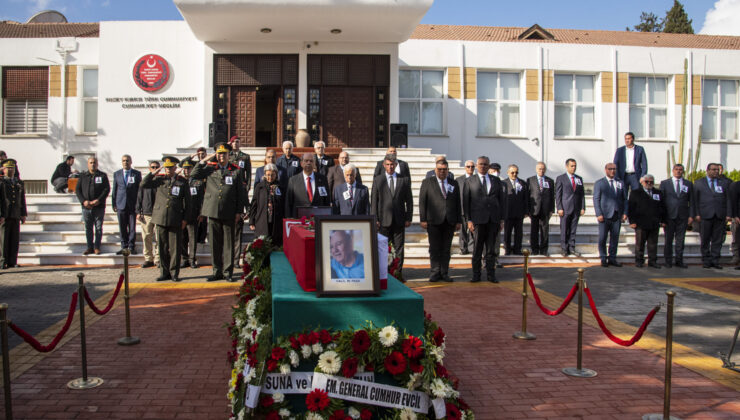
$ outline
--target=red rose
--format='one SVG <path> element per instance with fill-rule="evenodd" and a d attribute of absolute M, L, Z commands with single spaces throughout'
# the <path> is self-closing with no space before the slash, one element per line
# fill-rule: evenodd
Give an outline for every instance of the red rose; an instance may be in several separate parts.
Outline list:
<path fill-rule="evenodd" d="M 358 366 L 358 359 L 350 357 L 344 360 L 342 364 L 342 372 L 344 376 L 348 378 L 352 378 L 356 374 Z"/>
<path fill-rule="evenodd" d="M 277 369 L 278 365 L 277 361 L 271 359 L 266 362 L 266 366 L 268 370 L 269 371 L 271 372 Z"/>
<path fill-rule="evenodd" d="M 420 357 L 423 353 L 423 345 L 422 341 L 418 338 L 413 336 L 409 336 L 409 338 L 405 339 L 402 343 L 402 349 L 404 354 L 411 359 L 415 359 Z"/>
<path fill-rule="evenodd" d="M 260 400 L 259 404 L 263 407 L 269 407 L 273 405 L 274 401 L 272 397 L 272 396 L 267 395 L 263 397 Z"/>
<path fill-rule="evenodd" d="M 300 347 L 300 343 L 296 338 L 291 336 L 289 339 L 291 343 L 291 347 L 296 350 L 298 350 Z"/>
<path fill-rule="evenodd" d="M 301 346 L 304 345 L 310 345 L 308 338 L 309 337 L 305 334 L 300 334 L 298 337 L 298 341 Z"/>
<path fill-rule="evenodd" d="M 445 338 L 445 334 L 441 328 L 437 328 L 434 333 L 433 336 L 433 340 L 436 346 L 441 346 L 444 342 Z"/>
<path fill-rule="evenodd" d="M 369 349 L 370 345 L 370 339 L 367 331 L 363 330 L 356 331 L 352 340 L 352 345 L 353 349 L 356 354 L 363 354 Z"/>
<path fill-rule="evenodd" d="M 443 378 L 447 378 L 449 375 L 447 370 L 443 365 L 439 364 L 438 363 L 435 369 L 436 375 L 437 376 Z"/>
<path fill-rule="evenodd" d="M 369 409 L 365 408 L 362 408 L 360 416 L 361 420 L 370 420 L 372 417 L 372 413 Z"/>
<path fill-rule="evenodd" d="M 249 347 L 248 352 L 252 354 L 256 353 L 257 352 L 259 347 L 259 343 L 255 343 Z"/>
<path fill-rule="evenodd" d="M 319 336 L 321 343 L 326 344 L 328 344 L 332 342 L 332 336 L 327 330 L 323 329 L 319 332 Z"/>
<path fill-rule="evenodd" d="M 266 417 L 266 420 L 280 420 L 280 417 L 278 413 L 279 412 L 273 411 L 269 413 L 268 413 Z"/>
<path fill-rule="evenodd" d="M 319 341 L 320 340 L 319 335 L 317 332 L 314 331 L 310 333 L 309 332 L 308 339 L 310 345 L 317 344 Z"/>
<path fill-rule="evenodd" d="M 253 270 L 252 269 L 248 262 L 245 261 L 243 264 L 243 269 L 244 273 L 249 273 Z"/>
<path fill-rule="evenodd" d="M 271 357 L 276 361 L 280 361 L 281 360 L 285 357 L 286 353 L 284 349 L 279 347 L 276 347 L 272 349 Z"/>
<path fill-rule="evenodd" d="M 454 404 L 448 403 L 446 403 L 446 410 L 447 414 L 446 418 L 450 420 L 460 420 L 461 418 L 461 413 L 458 408 Z"/>
<path fill-rule="evenodd" d="M 394 375 L 398 375 L 404 372 L 406 368 L 407 363 L 405 358 L 401 352 L 395 351 L 386 357 L 384 365 L 386 369 L 390 374 Z"/>
<path fill-rule="evenodd" d="M 327 392 L 319 389 L 315 389 L 309 393 L 306 398 L 306 405 L 309 410 L 315 412 L 324 410 L 330 403 L 329 397 Z"/>
<path fill-rule="evenodd" d="M 255 250 L 261 249 L 263 245 L 263 240 L 261 239 L 256 239 L 252 244 L 251 248 Z"/>
<path fill-rule="evenodd" d="M 424 369 L 424 367 L 417 361 L 419 360 L 411 359 L 409 361 L 409 367 L 412 372 L 417 373 L 422 373 Z"/>

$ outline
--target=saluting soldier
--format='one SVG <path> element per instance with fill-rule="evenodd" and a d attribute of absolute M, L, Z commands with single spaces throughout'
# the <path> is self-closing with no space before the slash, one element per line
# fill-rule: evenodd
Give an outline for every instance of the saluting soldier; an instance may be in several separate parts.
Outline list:
<path fill-rule="evenodd" d="M 229 153 L 229 162 L 239 167 L 244 173 L 244 183 L 246 191 L 247 200 L 246 202 L 248 205 L 248 192 L 250 188 L 251 178 L 251 161 L 249 155 L 240 151 L 240 140 L 238 136 L 232 136 L 229 143 L 233 149 Z M 234 232 L 234 255 L 236 259 L 236 267 L 240 267 L 240 260 L 242 244 L 242 235 L 244 223 L 244 219 L 241 219 L 236 222 Z"/>
<path fill-rule="evenodd" d="M 209 276 L 208 281 L 227 279 L 232 282 L 234 254 L 234 228 L 237 221 L 243 218 L 247 201 L 244 177 L 244 172 L 237 166 L 228 162 L 228 153 L 232 147 L 224 143 L 217 143 L 215 147 L 216 152 L 202 160 L 195 166 L 191 174 L 191 178 L 205 180 L 206 186 L 201 214 L 208 218 L 208 240 L 211 247 L 213 270 L 213 276 Z M 215 154 L 216 162 L 209 161 Z"/>
<path fill-rule="evenodd" d="M 188 185 L 187 180 L 177 175 L 175 170 L 179 159 L 167 155 L 163 159 L 164 174 L 160 174 L 161 168 L 153 173 L 148 173 L 141 182 L 141 188 L 156 188 L 156 197 L 151 221 L 156 225 L 157 237 L 157 245 L 159 249 L 160 261 L 160 276 L 157 281 L 171 280 L 179 282 L 180 256 L 180 251 L 182 235 L 182 231 L 186 224 L 187 200 Z"/>
<path fill-rule="evenodd" d="M 0 201 L 2 205 L 0 209 L 0 247 L 2 251 L 0 258 L 0 268 L 5 269 L 17 266 L 17 257 L 19 248 L 20 224 L 25 223 L 27 214 L 25 192 L 23 181 L 19 180 L 15 175 L 16 163 L 15 159 L 5 159 L 1 163 L 6 175 L 0 179 Z"/>
<path fill-rule="evenodd" d="M 182 177 L 189 181 L 188 184 L 189 188 L 186 194 L 188 201 L 188 210 L 186 214 L 186 220 L 187 224 L 183 231 L 183 237 L 181 251 L 182 264 L 181 268 L 189 267 L 196 268 L 198 267 L 196 259 L 197 247 L 197 239 L 200 235 L 199 229 L 204 218 L 200 215 L 205 189 L 205 181 L 198 179 L 193 179 L 190 177 L 193 166 L 192 158 L 184 158 L 180 163 Z"/>

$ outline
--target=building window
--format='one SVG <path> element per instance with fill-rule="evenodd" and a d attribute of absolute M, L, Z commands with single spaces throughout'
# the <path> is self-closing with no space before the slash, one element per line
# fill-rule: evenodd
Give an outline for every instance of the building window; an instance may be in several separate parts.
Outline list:
<path fill-rule="evenodd" d="M 520 135 L 520 110 L 521 100 L 520 73 L 484 72 L 478 71 L 477 76 L 477 106 L 478 136 L 495 136 Z"/>
<path fill-rule="evenodd" d="M 704 79 L 703 95 L 702 132 L 702 139 L 713 140 L 738 140 L 738 113 L 739 109 L 738 96 L 738 80 Z"/>
<path fill-rule="evenodd" d="M 408 124 L 408 133 L 419 135 L 427 134 L 436 135 L 444 134 L 444 72 L 440 70 L 400 70 L 399 77 L 400 122 Z"/>
<path fill-rule="evenodd" d="M 46 134 L 48 130 L 48 118 L 47 114 L 48 102 L 48 67 L 4 67 L 2 73 L 2 95 L 3 101 L 2 134 Z"/>
<path fill-rule="evenodd" d="M 590 75 L 556 74 L 554 80 L 555 112 L 555 136 L 574 137 L 595 137 L 595 131 L 594 76 Z"/>
<path fill-rule="evenodd" d="M 82 72 L 82 93 L 81 97 L 82 103 L 82 131 L 85 133 L 97 133 L 98 103 L 98 69 L 94 68 L 85 68 Z"/>
<path fill-rule="evenodd" d="M 663 77 L 629 77 L 630 128 L 637 138 L 667 139 L 667 78 Z"/>

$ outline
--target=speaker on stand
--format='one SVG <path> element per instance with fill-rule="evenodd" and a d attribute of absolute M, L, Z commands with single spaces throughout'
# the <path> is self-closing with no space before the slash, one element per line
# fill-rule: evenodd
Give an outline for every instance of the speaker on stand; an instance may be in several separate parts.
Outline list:
<path fill-rule="evenodd" d="M 228 138 L 228 124 L 224 121 L 216 121 L 209 124 L 209 146 L 212 147 L 216 144 L 222 142 L 227 142 Z"/>
<path fill-rule="evenodd" d="M 408 127 L 405 123 L 403 124 L 390 124 L 390 146 L 394 146 L 398 148 L 408 148 Z"/>

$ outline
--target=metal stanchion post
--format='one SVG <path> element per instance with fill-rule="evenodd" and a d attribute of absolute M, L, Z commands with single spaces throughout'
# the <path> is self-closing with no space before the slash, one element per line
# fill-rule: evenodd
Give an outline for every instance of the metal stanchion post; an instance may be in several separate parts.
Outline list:
<path fill-rule="evenodd" d="M 124 267 L 124 292 L 125 316 L 126 336 L 118 340 L 118 344 L 126 346 L 140 343 L 140 338 L 131 336 L 130 317 L 130 306 L 129 301 L 130 297 L 129 290 L 129 265 L 128 260 L 130 253 L 129 249 L 123 249 Z"/>
<path fill-rule="evenodd" d="M 99 386 L 103 383 L 103 379 L 96 377 L 92 377 L 88 378 L 87 373 L 86 342 L 84 309 L 85 305 L 85 297 L 84 274 L 80 273 L 78 275 L 78 292 L 79 306 L 80 328 L 81 351 L 82 361 L 82 377 L 71 381 L 67 383 L 68 388 L 78 390 L 83 389 L 87 389 Z"/>
<path fill-rule="evenodd" d="M 676 293 L 671 290 L 666 292 L 667 297 L 666 332 L 666 346 L 665 367 L 664 390 L 664 405 L 662 414 L 647 414 L 643 416 L 643 420 L 660 420 L 664 419 L 677 420 L 681 419 L 670 415 L 670 409 L 672 365 L 673 322 L 674 300 Z"/>
<path fill-rule="evenodd" d="M 583 278 L 584 274 L 584 269 L 580 268 L 578 271 L 578 283 L 579 287 L 578 300 L 578 322 L 577 345 L 577 367 L 573 368 L 566 368 L 562 369 L 563 373 L 569 376 L 590 378 L 597 375 L 597 371 L 582 368 L 582 349 L 583 327 L 583 298 L 584 282 Z"/>
<path fill-rule="evenodd" d="M 522 251 L 524 258 L 523 276 L 522 303 L 522 326 L 521 330 L 513 334 L 513 338 L 524 340 L 532 340 L 537 339 L 535 335 L 527 332 L 527 287 L 528 283 L 527 279 L 528 273 L 528 262 L 530 254 L 529 250 L 526 249 Z"/>
<path fill-rule="evenodd" d="M 3 375 L 4 402 L 5 410 L 5 418 L 8 420 L 13 420 L 12 411 L 11 389 L 10 374 L 9 352 L 7 326 L 8 326 L 7 313 L 8 305 L 4 303 L 0 305 L 0 340 L 2 340 Z"/>

